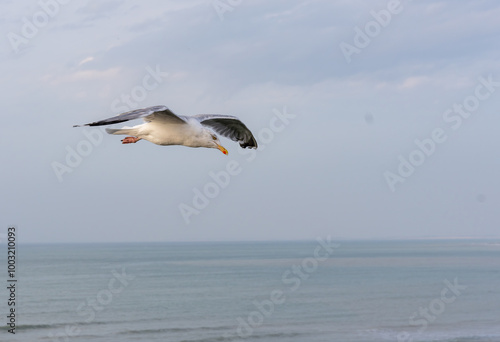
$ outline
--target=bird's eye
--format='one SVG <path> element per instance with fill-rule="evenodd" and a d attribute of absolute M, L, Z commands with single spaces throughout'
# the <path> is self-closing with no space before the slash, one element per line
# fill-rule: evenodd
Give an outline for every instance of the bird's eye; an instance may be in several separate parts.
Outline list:
<path fill-rule="evenodd" d="M 217 140 L 217 137 L 213 135 L 213 137 L 212 135 L 213 140 Z"/>

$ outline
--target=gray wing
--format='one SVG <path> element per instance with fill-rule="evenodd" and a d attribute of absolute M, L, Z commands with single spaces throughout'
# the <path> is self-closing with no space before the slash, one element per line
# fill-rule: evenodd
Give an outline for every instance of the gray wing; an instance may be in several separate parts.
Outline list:
<path fill-rule="evenodd" d="M 258 145 L 252 133 L 237 117 L 225 115 L 202 114 L 193 116 L 196 119 L 203 125 L 212 128 L 217 133 L 225 137 L 238 142 L 242 148 L 252 148 L 256 149 Z"/>
<path fill-rule="evenodd" d="M 174 123 L 187 123 L 183 118 L 178 116 L 172 112 L 165 106 L 154 106 L 151 107 L 129 111 L 110 118 L 94 122 L 82 125 L 76 125 L 73 127 L 90 126 L 96 126 L 109 125 L 123 122 L 141 118 L 144 118 L 145 121 L 151 121 L 157 119 L 167 121 Z"/>

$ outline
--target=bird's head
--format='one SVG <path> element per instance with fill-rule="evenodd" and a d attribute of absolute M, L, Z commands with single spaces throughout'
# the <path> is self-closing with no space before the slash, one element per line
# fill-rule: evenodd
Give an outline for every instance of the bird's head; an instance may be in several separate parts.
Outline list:
<path fill-rule="evenodd" d="M 218 138 L 215 134 L 208 130 L 205 130 L 205 137 L 204 137 L 207 142 L 207 143 L 206 147 L 219 149 L 220 151 L 226 155 L 228 155 L 228 153 L 227 149 L 222 146 Z"/>

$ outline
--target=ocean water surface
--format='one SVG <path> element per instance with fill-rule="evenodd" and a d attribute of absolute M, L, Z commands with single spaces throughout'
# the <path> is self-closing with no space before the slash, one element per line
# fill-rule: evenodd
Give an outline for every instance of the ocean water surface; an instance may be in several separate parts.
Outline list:
<path fill-rule="evenodd" d="M 7 289 L 0 291 L 0 309 L 3 320 L 0 330 L 0 341 L 83 341 L 110 342 L 137 341 L 207 342 L 214 341 L 314 342 L 318 341 L 369 342 L 387 341 L 500 342 L 500 241 L 484 240 L 348 241 L 329 241 L 325 238 L 320 241 L 302 242 L 87 244 L 49 245 L 22 245 L 18 247 L 17 324 L 15 336 L 7 332 Z"/>

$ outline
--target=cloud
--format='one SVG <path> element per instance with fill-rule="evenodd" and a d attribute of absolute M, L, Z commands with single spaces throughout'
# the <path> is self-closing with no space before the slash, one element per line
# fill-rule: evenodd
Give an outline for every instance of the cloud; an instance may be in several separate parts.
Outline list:
<path fill-rule="evenodd" d="M 119 74 L 121 69 L 119 67 L 111 68 L 110 69 L 102 70 L 91 69 L 87 70 L 79 70 L 65 74 L 59 75 L 45 75 L 44 80 L 53 86 L 57 86 L 61 85 L 65 83 L 75 83 L 80 82 L 93 81 L 108 82 L 116 78 Z"/>
<path fill-rule="evenodd" d="M 87 57 L 78 63 L 78 65 L 79 67 L 83 65 L 84 64 L 88 63 L 94 60 L 94 57 L 90 56 L 88 57 Z"/>

